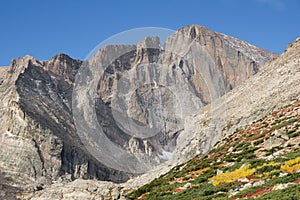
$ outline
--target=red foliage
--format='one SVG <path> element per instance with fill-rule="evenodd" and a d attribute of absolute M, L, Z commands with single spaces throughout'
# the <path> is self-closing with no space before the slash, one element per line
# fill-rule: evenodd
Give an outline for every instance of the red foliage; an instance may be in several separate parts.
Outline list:
<path fill-rule="evenodd" d="M 300 183 L 300 178 L 299 178 L 297 179 L 292 183 Z"/>
<path fill-rule="evenodd" d="M 253 193 L 246 194 L 242 197 L 252 198 L 260 196 L 263 194 L 268 192 L 271 191 L 271 187 L 267 187 L 265 188 L 258 189 Z"/>
<path fill-rule="evenodd" d="M 175 188 L 171 191 L 175 192 L 179 192 L 179 193 L 184 191 L 184 189 L 180 187 L 176 188 Z"/>

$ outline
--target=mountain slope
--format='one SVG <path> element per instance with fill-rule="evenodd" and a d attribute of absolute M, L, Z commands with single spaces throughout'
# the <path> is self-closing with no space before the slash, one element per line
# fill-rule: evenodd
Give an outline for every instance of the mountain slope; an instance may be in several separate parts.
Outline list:
<path fill-rule="evenodd" d="M 208 153 L 204 156 L 200 155 L 194 158 L 190 161 L 174 168 L 171 171 L 134 192 L 128 196 L 132 198 L 143 197 L 138 199 L 210 199 L 214 198 L 218 199 L 228 199 L 224 197 L 230 197 L 230 199 L 260 197 L 263 199 L 274 199 L 288 197 L 299 197 L 300 179 L 300 150 L 299 146 L 300 134 L 300 102 L 299 100 L 247 126 L 242 130 L 237 130 L 232 134 L 224 138 Z"/>
<path fill-rule="evenodd" d="M 226 107 L 227 115 L 232 121 L 223 128 L 219 137 L 215 138 L 213 143 L 218 143 L 212 150 L 207 149 L 205 156 L 201 154 L 184 164 L 174 167 L 171 171 L 130 194 L 129 198 L 150 199 L 230 199 L 259 197 L 259 199 L 291 199 L 299 197 L 300 167 L 300 151 L 299 147 L 300 131 L 300 93 L 299 89 L 300 73 L 300 37 L 295 42 L 291 43 L 283 54 L 267 65 L 259 72 L 244 83 L 221 98 L 220 101 L 226 101 Z M 203 139 L 210 139 L 200 134 L 206 131 L 201 128 L 195 131 Z M 204 107 L 199 112 L 197 119 L 201 119 L 201 114 L 207 111 L 208 107 Z M 196 144 L 192 137 L 191 143 L 201 147 L 201 143 Z M 191 146 L 185 153 L 196 146 Z M 198 120 L 197 126 L 201 126 Z"/>
<path fill-rule="evenodd" d="M 64 179 L 64 174 L 70 174 L 69 180 L 80 177 L 85 178 L 101 177 L 108 180 L 113 180 L 117 182 L 128 179 L 128 175 L 123 175 L 113 170 L 111 171 L 90 155 L 84 147 L 76 133 L 71 110 L 72 86 L 77 69 L 81 66 L 82 61 L 72 59 L 68 56 L 62 54 L 54 57 L 49 61 L 40 62 L 29 56 L 14 61 L 7 72 L 3 82 L 0 87 L 1 93 L 2 114 L 0 118 L 2 123 L 1 130 L 1 145 L 4 145 L 0 152 L 1 168 L 1 173 L 15 184 L 29 186 L 39 184 L 46 184 L 61 177 Z"/>
<path fill-rule="evenodd" d="M 289 102 L 298 98 L 300 93 L 298 85 L 299 85 L 299 38 L 295 42 L 290 44 L 282 55 L 266 65 L 254 76 L 250 78 L 246 82 L 242 84 L 211 104 L 202 109 L 196 114 L 186 119 L 185 130 L 182 132 L 177 141 L 183 144 L 175 152 L 175 161 L 200 153 L 205 153 L 223 136 L 254 121 L 259 119 L 280 107 L 289 104 Z"/>

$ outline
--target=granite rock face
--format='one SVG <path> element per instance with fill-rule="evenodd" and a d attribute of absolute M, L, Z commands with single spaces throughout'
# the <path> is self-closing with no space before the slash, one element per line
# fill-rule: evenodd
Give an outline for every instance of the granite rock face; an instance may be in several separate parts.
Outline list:
<path fill-rule="evenodd" d="M 25 184 L 35 187 L 48 184 L 57 180 L 61 177 L 68 177 L 72 180 L 77 178 L 107 180 L 117 182 L 122 182 L 127 180 L 135 174 L 113 168 L 104 160 L 99 159 L 82 141 L 78 134 L 73 118 L 74 101 L 79 105 L 85 102 L 75 98 L 73 93 L 77 72 L 90 72 L 93 77 L 100 78 L 94 80 L 95 107 L 97 120 L 107 138 L 122 148 L 128 157 L 133 158 L 148 170 L 171 158 L 170 154 L 175 148 L 179 150 L 184 143 L 176 142 L 177 137 L 181 137 L 182 132 L 188 130 L 191 126 L 187 120 L 190 115 L 202 107 L 210 103 L 258 72 L 260 66 L 277 56 L 240 40 L 218 33 L 197 25 L 193 25 L 180 29 L 168 38 L 164 46 L 159 45 L 159 37 L 148 37 L 136 45 L 114 45 L 101 48 L 90 61 L 75 60 L 64 54 L 60 54 L 47 61 L 39 61 L 29 56 L 14 60 L 8 69 L 1 71 L 0 93 L 1 111 L 0 120 L 2 124 L 0 128 L 0 166 L 1 176 L 20 186 Z M 139 126 L 133 127 L 126 127 L 128 116 Z M 91 65 L 90 71 L 80 71 L 80 66 Z M 149 132 L 140 129 L 144 126 L 152 127 Z M 100 148 L 99 144 L 94 144 L 95 149 Z M 84 115 L 89 110 L 82 110 Z"/>
<path fill-rule="evenodd" d="M 178 30 L 166 40 L 165 44 L 161 45 L 157 37 L 147 37 L 136 45 L 114 45 L 105 47 L 95 54 L 91 61 L 90 71 L 81 73 L 94 74 L 90 82 L 98 83 L 96 76 L 101 78 L 98 86 L 90 84 L 90 88 L 97 88 L 97 93 L 103 102 L 111 107 L 115 122 L 129 138 L 119 142 L 119 145 L 130 150 L 137 158 L 139 165 L 144 169 L 143 162 L 151 168 L 169 158 L 176 145 L 176 138 L 185 128 L 184 122 L 192 113 L 215 100 L 257 72 L 260 66 L 277 56 L 276 55 L 256 47 L 245 42 L 220 33 L 216 33 L 204 27 L 193 25 Z M 80 114 L 84 116 L 92 111 L 88 109 Z M 143 125 L 153 128 L 147 130 Z M 139 157 L 138 153 L 142 151 L 143 155 Z M 87 116 L 84 121 L 91 121 Z M 127 120 L 129 117 L 133 121 Z"/>

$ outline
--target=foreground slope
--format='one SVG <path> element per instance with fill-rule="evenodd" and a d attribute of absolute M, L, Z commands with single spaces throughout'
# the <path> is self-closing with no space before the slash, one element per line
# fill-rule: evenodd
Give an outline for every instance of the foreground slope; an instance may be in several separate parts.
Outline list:
<path fill-rule="evenodd" d="M 166 174 L 133 192 L 128 197 L 132 198 L 147 199 L 224 199 L 250 198 L 261 197 L 258 199 L 289 199 L 299 197 L 300 181 L 300 149 L 299 145 L 300 137 L 300 101 L 298 100 L 247 126 L 241 130 L 237 130 L 230 135 L 224 138 L 208 153 L 204 156 L 200 155 L 185 163 L 174 168 Z"/>

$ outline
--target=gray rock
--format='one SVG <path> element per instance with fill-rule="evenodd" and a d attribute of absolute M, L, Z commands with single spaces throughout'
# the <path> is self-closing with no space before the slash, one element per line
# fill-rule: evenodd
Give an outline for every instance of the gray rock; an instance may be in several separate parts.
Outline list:
<path fill-rule="evenodd" d="M 253 183 L 253 187 L 259 186 L 265 184 L 265 181 L 263 180 L 261 180 Z"/>
<path fill-rule="evenodd" d="M 245 190 L 245 189 L 253 187 L 252 186 L 252 184 L 251 183 L 247 183 L 241 187 L 240 190 L 241 191 Z"/>
<path fill-rule="evenodd" d="M 187 183 L 183 186 L 182 187 L 183 189 L 187 189 L 191 187 L 193 185 L 191 183 Z"/>
<path fill-rule="evenodd" d="M 282 145 L 284 141 L 284 139 L 276 137 L 271 137 L 265 141 L 264 144 L 263 143 L 265 149 L 269 150 L 275 147 L 278 147 Z"/>
<path fill-rule="evenodd" d="M 241 178 L 237 180 L 241 182 L 244 183 L 249 183 L 249 179 L 247 178 Z"/>

